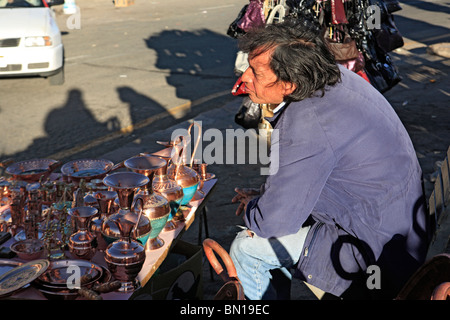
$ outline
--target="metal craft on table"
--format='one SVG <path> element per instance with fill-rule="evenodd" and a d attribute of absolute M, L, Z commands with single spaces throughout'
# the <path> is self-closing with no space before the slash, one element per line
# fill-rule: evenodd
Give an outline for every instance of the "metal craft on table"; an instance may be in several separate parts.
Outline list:
<path fill-rule="evenodd" d="M 105 219 L 102 226 L 102 235 L 108 244 L 120 238 L 120 231 L 115 220 L 119 219 L 121 216 L 125 216 L 129 221 L 135 222 L 135 227 L 133 231 L 133 237 L 145 245 L 149 237 L 152 227 L 149 219 L 143 214 L 134 210 L 134 198 L 139 188 L 143 187 L 149 183 L 149 178 L 141 174 L 133 172 L 117 172 L 106 176 L 103 180 L 104 184 L 117 193 L 117 197 L 119 204 L 119 210 Z"/>
<path fill-rule="evenodd" d="M 90 183 L 86 183 L 86 187 L 87 191 L 84 195 L 83 200 L 84 205 L 86 206 L 90 206 L 98 208 L 98 204 L 97 200 L 93 195 L 95 186 L 93 185 L 95 184 L 88 182 Z"/>
<path fill-rule="evenodd" d="M 40 180 L 44 180 L 48 178 L 53 171 L 60 165 L 60 162 L 52 159 L 32 159 L 14 163 L 7 167 L 5 171 L 7 174 L 11 175 L 14 180 L 17 180 L 29 182 L 36 182 Z"/>
<path fill-rule="evenodd" d="M 19 259 L 26 260 L 34 260 L 42 258 L 44 251 L 44 244 L 42 240 L 38 239 L 25 239 L 11 244 L 10 249 L 15 253 L 16 253 Z"/>
<path fill-rule="evenodd" d="M 80 159 L 78 160 L 74 160 L 66 163 L 61 167 L 61 171 L 63 178 L 67 179 L 77 185 L 78 185 L 81 180 L 88 182 L 95 179 L 102 179 L 114 168 L 114 164 L 110 161 L 105 159 Z"/>
<path fill-rule="evenodd" d="M 20 230 L 20 229 L 23 224 L 25 216 L 25 199 L 17 190 L 17 193 L 13 191 L 12 193 L 11 200 L 9 207 L 11 214 L 11 227 L 10 232 L 11 232 L 13 236 L 17 234 Z"/>
<path fill-rule="evenodd" d="M 79 207 L 71 208 L 68 212 L 72 220 L 74 220 L 77 227 L 77 231 L 70 236 L 68 244 L 69 250 L 72 254 L 78 258 L 86 260 L 90 260 L 95 254 L 97 245 L 96 240 L 96 235 L 90 231 L 90 223 L 94 216 L 97 215 L 98 211 L 95 207 L 84 206 L 86 207 Z"/>
<path fill-rule="evenodd" d="M 153 180 L 156 170 L 160 169 L 166 166 L 166 161 L 160 158 L 151 156 L 138 156 L 125 160 L 124 166 L 136 173 L 142 174 L 148 177 L 150 181 L 136 194 L 135 210 L 142 210 L 142 214 L 150 220 L 152 229 L 150 235 L 148 246 L 150 250 L 158 249 L 164 245 L 164 241 L 159 236 L 159 235 L 168 221 L 171 208 L 168 200 L 160 194 L 153 192 Z"/>
<path fill-rule="evenodd" d="M 164 166 L 156 170 L 153 180 L 152 184 L 154 192 L 159 194 L 166 198 L 169 202 L 170 208 L 171 208 L 168 220 L 164 228 L 165 231 L 169 231 L 174 229 L 177 227 L 176 223 L 173 219 L 179 209 L 182 200 L 184 195 L 183 188 L 179 185 L 173 180 L 168 178 L 167 171 L 168 164 L 167 160 Z"/>
<path fill-rule="evenodd" d="M 0 214 L 0 232 L 6 232 L 10 231 L 10 230 L 12 223 L 11 211 L 10 208 L 5 208 Z"/>
<path fill-rule="evenodd" d="M 92 195 L 98 203 L 99 211 L 99 215 L 94 217 L 91 222 L 90 226 L 90 230 L 96 235 L 97 239 L 97 250 L 102 251 L 106 250 L 108 244 L 105 240 L 102 235 L 102 227 L 103 223 L 112 213 L 112 205 L 114 201 L 117 197 L 117 193 L 114 191 L 103 190 L 101 191 L 97 191 Z"/>
<path fill-rule="evenodd" d="M 69 237 L 73 232 L 71 225 L 71 219 L 68 218 L 68 209 L 64 205 L 60 211 L 52 207 L 50 209 L 46 216 L 44 221 L 41 223 L 41 227 L 44 232 L 42 239 L 43 239 L 48 260 L 54 260 L 66 259 L 66 253 L 67 241 Z M 56 214 L 52 213 L 55 211 L 59 212 Z"/>
<path fill-rule="evenodd" d="M 200 200 L 204 198 L 205 194 L 203 190 L 202 191 L 205 182 L 215 178 L 215 175 L 212 173 L 208 173 L 207 170 L 207 164 L 205 163 L 194 163 L 192 167 L 198 174 L 199 176 L 200 181 L 198 187 L 198 188 L 192 200 Z"/>
<path fill-rule="evenodd" d="M 174 144 L 174 154 L 172 158 L 172 164 L 168 168 L 167 174 L 169 178 L 177 182 L 183 189 L 184 196 L 181 202 L 181 206 L 186 206 L 192 199 L 196 192 L 200 181 L 197 172 L 190 167 L 186 165 L 187 144 L 188 138 L 184 137 L 180 137 L 178 142 Z M 193 157 L 195 154 L 196 148 L 198 144 L 197 143 L 190 161 L 192 166 Z M 178 214 L 175 218 L 177 219 L 181 218 Z"/>
<path fill-rule="evenodd" d="M 9 191 L 11 184 L 11 182 L 7 180 L 3 177 L 1 177 L 0 180 L 0 206 L 8 205 L 10 201 L 9 198 L 10 191 Z"/>
<path fill-rule="evenodd" d="M 16 267 L 8 271 L 0 276 L 0 298 L 2 298 L 12 294 L 17 291 L 26 286 L 43 274 L 49 266 L 49 261 L 44 259 L 40 259 L 38 260 L 34 260 Z"/>
<path fill-rule="evenodd" d="M 79 297 L 79 290 L 81 286 L 90 288 L 97 283 L 103 282 L 105 275 L 105 269 L 98 265 L 89 261 L 77 259 L 68 259 L 64 260 L 52 261 L 49 266 L 39 277 L 34 280 L 33 284 L 47 299 L 54 300 L 73 300 Z M 79 277 L 74 277 L 74 270 L 76 270 L 76 275 Z"/>
<path fill-rule="evenodd" d="M 107 191 L 108 187 L 103 184 L 103 180 L 101 179 L 93 179 L 89 182 L 85 184 L 86 189 L 87 193 L 85 193 L 83 200 L 84 201 L 84 205 L 89 206 L 95 207 L 95 208 L 99 209 L 99 204 L 96 197 L 93 195 L 98 191 Z"/>
<path fill-rule="evenodd" d="M 121 237 L 120 239 L 115 241 L 109 245 L 105 252 L 105 260 L 109 269 L 116 280 L 120 281 L 122 285 L 119 291 L 122 292 L 131 292 L 139 288 L 140 284 L 137 280 L 137 276 L 141 270 L 145 260 L 145 250 L 143 245 L 137 241 L 133 239 L 131 235 L 135 225 L 134 223 L 126 219 L 124 215 L 115 220 L 120 231 Z"/>

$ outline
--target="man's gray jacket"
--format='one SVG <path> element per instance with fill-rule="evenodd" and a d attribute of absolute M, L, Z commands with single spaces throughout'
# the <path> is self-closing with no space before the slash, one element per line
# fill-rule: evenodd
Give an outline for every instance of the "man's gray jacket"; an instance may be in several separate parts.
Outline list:
<path fill-rule="evenodd" d="M 410 138 L 402 123 L 392 107 L 383 96 L 361 77 L 341 66 L 342 81 L 333 87 L 327 87 L 323 98 L 320 93 L 313 97 L 289 104 L 268 120 L 274 123 L 271 146 L 271 163 L 273 174 L 269 175 L 263 187 L 263 194 L 249 203 L 245 217 L 246 225 L 259 236 L 269 238 L 295 233 L 306 224 L 311 225 L 295 275 L 327 292 L 340 296 L 353 289 L 372 289 L 365 292 L 376 297 L 392 298 L 416 269 L 424 262 L 429 235 L 421 177 L 422 173 Z M 381 289 L 369 285 L 371 275 L 381 277 Z"/>

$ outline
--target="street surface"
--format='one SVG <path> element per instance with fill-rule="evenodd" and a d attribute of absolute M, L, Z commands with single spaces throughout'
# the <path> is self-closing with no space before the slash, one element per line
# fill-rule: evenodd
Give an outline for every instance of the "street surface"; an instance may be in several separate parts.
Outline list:
<path fill-rule="evenodd" d="M 3 134 L 0 144 L 0 160 L 13 157 L 16 161 L 34 158 L 52 157 L 61 161 L 82 156 L 93 157 L 134 138 L 143 130 L 156 130 L 174 123 L 185 117 L 191 117 L 203 110 L 223 105 L 232 96 L 228 93 L 235 81 L 233 70 L 237 42 L 226 34 L 227 27 L 248 0 L 225 0 L 220 2 L 200 0 L 187 1 L 177 0 L 152 1 L 136 0 L 134 5 L 117 9 L 110 0 L 76 0 L 80 10 L 75 16 L 63 14 L 63 5 L 54 7 L 65 47 L 65 84 L 61 86 L 51 86 L 46 78 L 35 78 L 0 79 L 0 125 Z M 93 142 L 91 148 L 82 146 Z"/>

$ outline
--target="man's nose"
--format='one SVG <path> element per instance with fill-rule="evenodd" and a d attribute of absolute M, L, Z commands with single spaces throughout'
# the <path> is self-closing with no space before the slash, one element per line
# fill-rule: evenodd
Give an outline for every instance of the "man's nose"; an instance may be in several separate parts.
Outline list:
<path fill-rule="evenodd" d="M 241 76 L 241 78 L 242 82 L 247 83 L 251 82 L 250 71 L 252 69 L 248 68 L 247 68 Z"/>

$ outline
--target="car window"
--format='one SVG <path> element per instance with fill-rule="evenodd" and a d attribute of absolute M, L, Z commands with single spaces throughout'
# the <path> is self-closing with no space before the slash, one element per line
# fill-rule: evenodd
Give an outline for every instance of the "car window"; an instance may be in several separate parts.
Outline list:
<path fill-rule="evenodd" d="M 0 8 L 12 8 L 17 7 L 21 8 L 26 7 L 45 7 L 45 6 L 42 0 L 0 0 Z"/>

